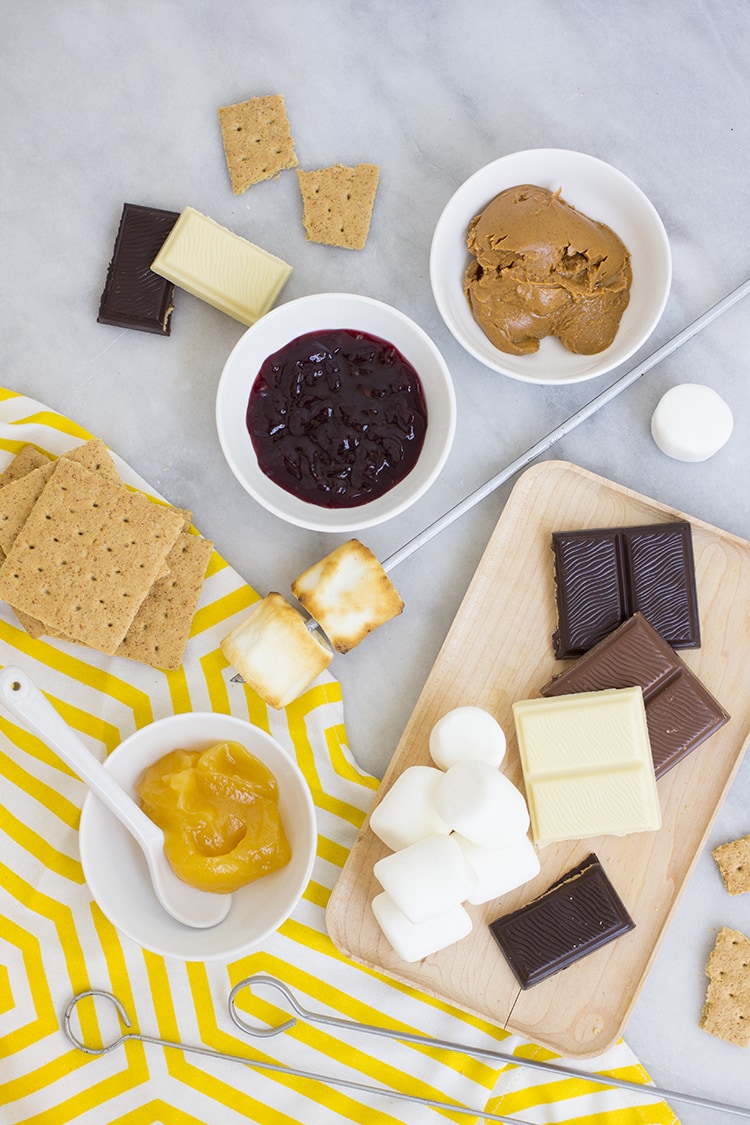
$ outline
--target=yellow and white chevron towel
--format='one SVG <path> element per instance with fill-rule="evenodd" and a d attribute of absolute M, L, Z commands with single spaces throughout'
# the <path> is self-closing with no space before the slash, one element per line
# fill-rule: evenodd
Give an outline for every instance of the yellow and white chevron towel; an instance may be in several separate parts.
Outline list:
<path fill-rule="evenodd" d="M 90 988 L 109 990 L 121 1000 L 139 1032 L 442 1101 L 446 1100 L 528 1122 L 588 1125 L 673 1125 L 678 1121 L 667 1104 L 585 1081 L 558 1079 L 541 1071 L 489 1065 L 470 1057 L 304 1023 L 271 1040 L 245 1040 L 227 1017 L 227 993 L 239 980 L 257 971 L 276 975 L 293 988 L 306 1008 L 371 1024 L 386 1024 L 444 1039 L 550 1059 L 550 1053 L 347 961 L 327 937 L 324 916 L 327 900 L 378 784 L 358 768 L 348 749 L 339 683 L 327 674 L 285 712 L 271 712 L 249 689 L 233 684 L 218 642 L 258 596 L 214 551 L 182 669 L 168 674 L 61 642 L 30 639 L 7 606 L 0 607 L 0 663 L 24 666 L 93 752 L 102 758 L 137 728 L 163 716 L 192 709 L 232 713 L 263 728 L 293 752 L 313 792 L 320 834 L 312 879 L 297 910 L 262 949 L 231 963 L 185 963 L 150 954 L 116 931 L 93 902 L 82 875 L 76 836 L 85 788 L 42 742 L 0 713 L 0 1124 L 5 1125 L 107 1125 L 111 1123 L 199 1125 L 351 1125 L 430 1125 L 440 1120 L 472 1120 L 377 1094 L 369 1094 L 132 1041 L 101 1057 L 91 1057 L 72 1047 L 61 1030 L 61 1016 L 71 996 Z M 0 471 L 26 441 L 56 456 L 91 437 L 77 425 L 23 395 L 0 389 Z M 622 1041 L 605 1056 L 577 1065 L 645 1083 L 649 1078 Z M 122 479 L 147 492 L 153 491 L 115 456 Z M 258 995 L 257 1016 L 278 1022 L 276 1007 Z"/>

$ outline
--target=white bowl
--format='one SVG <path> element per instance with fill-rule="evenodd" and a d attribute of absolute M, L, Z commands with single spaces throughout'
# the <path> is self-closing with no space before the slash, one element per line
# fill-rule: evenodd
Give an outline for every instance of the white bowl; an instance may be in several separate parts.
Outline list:
<path fill-rule="evenodd" d="M 487 367 L 518 380 L 541 384 L 564 384 L 587 380 L 608 372 L 628 359 L 650 336 L 664 311 L 671 284 L 671 253 L 666 231 L 656 210 L 640 189 L 625 175 L 600 159 L 573 151 L 554 149 L 536 149 L 511 154 L 492 162 L 472 175 L 449 200 L 436 226 L 431 247 L 430 273 L 434 299 L 447 327 L 466 350 Z M 562 198 L 590 218 L 606 224 L 619 236 L 630 252 L 633 276 L 630 298 L 613 343 L 599 354 L 586 356 L 569 352 L 555 337 L 544 338 L 537 353 L 521 356 L 506 354 L 494 347 L 473 318 L 463 287 L 464 273 L 471 260 L 467 247 L 468 223 L 501 191 L 525 183 L 555 191 L 561 188 Z"/>
<path fill-rule="evenodd" d="M 146 949 L 164 956 L 201 961 L 238 958 L 267 939 L 291 915 L 309 880 L 316 852 L 317 834 L 313 801 L 305 779 L 290 755 L 265 732 L 238 718 L 221 714 L 192 712 L 175 715 L 154 722 L 130 735 L 109 756 L 104 765 L 136 801 L 135 787 L 147 767 L 173 749 L 201 750 L 223 740 L 236 740 L 269 767 L 278 781 L 280 815 L 291 846 L 292 858 L 286 866 L 234 892 L 228 917 L 215 927 L 199 930 L 181 924 L 168 914 L 156 899 L 143 853 L 128 832 L 92 793 L 87 794 L 82 809 L 79 840 L 83 872 L 94 899 L 114 927 Z"/>
<path fill-rule="evenodd" d="M 424 494 L 440 473 L 450 451 L 456 426 L 455 392 L 447 365 L 431 339 L 417 324 L 395 308 L 371 298 L 352 294 L 327 293 L 308 296 L 283 304 L 266 314 L 241 337 L 227 360 L 219 384 L 216 403 L 216 420 L 220 444 L 232 472 L 250 495 L 272 513 L 297 526 L 319 531 L 348 532 L 380 524 L 405 510 Z M 261 364 L 272 353 L 303 334 L 328 329 L 354 329 L 388 340 L 413 365 L 421 380 L 427 407 L 427 430 L 418 462 L 409 474 L 384 495 L 361 506 L 337 509 L 321 507 L 303 500 L 282 489 L 261 471 L 245 422 L 249 394 Z"/>

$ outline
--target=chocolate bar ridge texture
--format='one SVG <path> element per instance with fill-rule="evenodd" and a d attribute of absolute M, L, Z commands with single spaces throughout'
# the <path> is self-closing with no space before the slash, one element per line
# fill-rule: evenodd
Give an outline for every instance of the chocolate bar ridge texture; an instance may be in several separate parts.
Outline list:
<path fill-rule="evenodd" d="M 642 688 L 655 774 L 657 780 L 724 725 L 731 718 L 722 706 L 641 613 L 637 613 L 541 688 L 540 695 L 547 697 L 572 693 L 638 686 Z"/>
<path fill-rule="evenodd" d="M 524 991 L 566 968 L 618 937 L 633 929 L 635 925 L 595 854 L 591 853 L 584 861 L 561 877 L 536 899 L 513 912 L 499 918 L 488 927 Z"/>
<path fill-rule="evenodd" d="M 152 271 L 150 267 L 179 216 L 177 212 L 126 203 L 125 202 L 97 318 L 99 323 L 170 336 L 172 312 L 174 305 L 174 284 Z"/>
<path fill-rule="evenodd" d="M 558 628 L 553 637 L 554 654 L 560 659 L 580 656 L 637 611 L 641 612 L 673 648 L 700 647 L 700 632 L 690 523 L 677 522 L 631 527 L 556 532 L 552 535 L 555 569 Z"/>

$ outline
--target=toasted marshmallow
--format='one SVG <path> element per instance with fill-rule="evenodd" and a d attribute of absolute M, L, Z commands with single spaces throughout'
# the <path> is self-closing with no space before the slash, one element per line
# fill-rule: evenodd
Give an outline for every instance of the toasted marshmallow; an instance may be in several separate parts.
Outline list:
<path fill-rule="evenodd" d="M 295 579 L 291 587 L 293 594 L 307 611 L 319 624 L 337 651 L 346 653 L 360 643 L 368 633 L 402 612 L 404 604 L 375 555 L 358 540 L 352 539 L 334 550 Z"/>
<path fill-rule="evenodd" d="M 429 920 L 418 924 L 412 923 L 393 901 L 387 893 L 382 892 L 373 899 L 372 906 L 373 912 L 385 936 L 398 956 L 406 962 L 415 962 L 450 945 L 468 935 L 472 928 L 471 918 L 463 906 L 459 904 Z"/>
<path fill-rule="evenodd" d="M 370 814 L 370 828 L 391 850 L 396 851 L 433 834 L 449 835 L 450 829 L 438 814 L 435 804 L 435 794 L 443 775 L 436 767 L 415 765 L 407 768 L 403 771 Z"/>
<path fill-rule="evenodd" d="M 308 629 L 303 616 L 278 593 L 272 592 L 253 606 L 246 617 L 221 641 L 220 647 L 229 662 L 252 688 L 273 708 L 282 709 L 297 698 L 329 665 L 334 653 L 321 637 Z"/>
<path fill-rule="evenodd" d="M 478 760 L 485 761 L 495 768 L 499 767 L 504 758 L 506 749 L 506 738 L 502 728 L 493 715 L 484 709 L 473 705 L 456 707 L 442 716 L 432 728 L 429 741 L 430 754 L 436 765 L 445 771 L 459 761 Z"/>

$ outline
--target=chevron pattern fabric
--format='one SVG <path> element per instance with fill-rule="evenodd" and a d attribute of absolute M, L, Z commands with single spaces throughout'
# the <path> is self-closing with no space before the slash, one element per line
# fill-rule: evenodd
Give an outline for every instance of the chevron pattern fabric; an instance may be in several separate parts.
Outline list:
<path fill-rule="evenodd" d="M 74 1049 L 61 1031 L 61 1014 L 72 995 L 94 987 L 117 995 L 141 1033 L 440 1100 L 476 1107 L 520 1121 L 590 1125 L 677 1125 L 670 1107 L 647 1097 L 640 1106 L 629 1093 L 514 1067 L 493 1067 L 469 1057 L 303 1023 L 271 1041 L 244 1039 L 228 1018 L 227 997 L 234 984 L 255 971 L 277 975 L 296 991 L 305 1007 L 367 1023 L 392 1025 L 427 1035 L 515 1052 L 519 1057 L 553 1057 L 535 1046 L 347 960 L 331 943 L 325 928 L 326 902 L 377 788 L 377 780 L 360 770 L 348 747 L 339 683 L 326 673 L 285 712 L 272 711 L 246 686 L 234 684 L 218 643 L 259 596 L 214 551 L 182 667 L 168 674 L 67 643 L 28 637 L 7 605 L 0 606 L 0 663 L 23 666 L 96 756 L 103 758 L 137 728 L 172 713 L 203 709 L 233 714 L 266 730 L 293 753 L 309 784 L 315 802 L 319 836 L 314 874 L 295 913 L 263 947 L 232 963 L 181 962 L 151 954 L 118 932 L 93 902 L 82 875 L 77 838 L 84 787 L 42 742 L 0 712 L 0 1122 L 4 1125 L 102 1125 L 112 1123 L 180 1125 L 346 1125 L 431 1125 L 447 1115 L 378 1094 L 363 1094 L 327 1084 L 132 1041 L 103 1056 L 93 1057 Z M 14 391 L 0 390 L 0 471 L 26 441 L 56 456 L 91 437 L 71 420 Z M 582 1066 L 645 1083 L 649 1078 L 623 1041 L 605 1055 Z M 80 1021 L 88 1041 L 108 1040 L 104 1014 L 93 1000 Z M 276 1022 L 282 1017 L 272 1000 L 257 994 L 248 1005 L 247 1017 Z M 153 491 L 114 455 L 123 481 L 152 495 Z"/>

